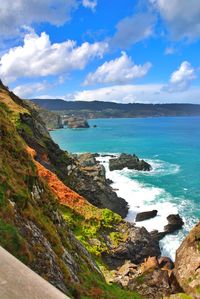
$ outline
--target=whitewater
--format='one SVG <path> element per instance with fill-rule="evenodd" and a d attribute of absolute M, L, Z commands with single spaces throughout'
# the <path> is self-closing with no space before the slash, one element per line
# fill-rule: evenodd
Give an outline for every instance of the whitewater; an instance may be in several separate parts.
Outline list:
<path fill-rule="evenodd" d="M 145 160 L 152 166 L 152 170 L 149 172 L 125 169 L 121 170 L 111 171 L 109 169 L 109 160 L 114 154 L 117 158 L 120 154 L 108 153 L 106 157 L 104 152 L 97 159 L 106 169 L 106 177 L 114 182 L 111 185 L 116 192 L 118 196 L 124 198 L 127 202 L 129 206 L 128 214 L 125 220 L 135 224 L 139 227 L 145 227 L 150 232 L 157 229 L 160 233 L 164 231 L 164 226 L 168 224 L 167 217 L 171 214 L 179 214 L 179 207 L 173 202 L 172 196 L 163 189 L 151 185 L 138 183 L 137 178 L 138 175 L 151 176 L 161 176 L 177 173 L 181 168 L 177 165 L 158 160 Z M 163 256 L 169 256 L 173 261 L 175 258 L 175 253 L 184 237 L 184 233 L 179 233 L 178 236 L 173 234 L 168 235 L 160 241 L 160 245 Z M 157 216 L 148 220 L 137 222 L 135 220 L 136 216 L 139 212 L 157 210 L 158 212 Z M 195 219 L 190 223 L 183 217 L 186 230 L 190 229 L 195 221 Z"/>

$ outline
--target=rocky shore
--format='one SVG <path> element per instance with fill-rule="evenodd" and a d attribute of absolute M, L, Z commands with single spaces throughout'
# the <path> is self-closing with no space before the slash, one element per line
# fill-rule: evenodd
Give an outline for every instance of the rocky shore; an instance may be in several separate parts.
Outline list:
<path fill-rule="evenodd" d="M 34 108 L 30 108 L 27 104 L 7 89 L 0 81 L 0 195 L 1 199 L 0 220 L 0 226 L 1 232 L 0 245 L 24 262 L 29 267 L 73 299 L 92 298 L 124 298 L 129 299 L 142 297 L 151 299 L 170 298 L 200 299 L 200 223 L 193 229 L 177 251 L 175 265 L 169 258 L 160 256 L 158 232 L 150 233 L 144 227 L 140 228 L 124 220 L 128 211 L 128 206 L 126 201 L 118 196 L 112 186 L 112 182 L 106 179 L 104 167 L 96 160 L 97 155 L 89 154 L 73 155 L 63 151 L 53 142 L 45 125 Z M 163 233 L 172 232 L 182 227 L 183 223 L 179 215 L 169 215 L 168 222 Z M 140 220 L 151 217 L 156 217 L 156 210 L 140 215 Z M 132 155 L 134 161 L 141 165 L 141 160 Z M 108 285 L 107 281 L 113 282 Z M 180 291 L 185 294 L 179 295 Z"/>

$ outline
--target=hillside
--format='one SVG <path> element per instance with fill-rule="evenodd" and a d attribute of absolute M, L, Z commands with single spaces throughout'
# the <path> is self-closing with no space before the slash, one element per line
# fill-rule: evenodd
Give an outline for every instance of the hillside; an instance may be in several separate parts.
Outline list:
<path fill-rule="evenodd" d="M 32 101 L 41 107 L 53 111 L 61 111 L 65 114 L 72 114 L 83 117 L 87 118 L 91 118 L 124 117 L 147 117 L 170 116 L 191 116 L 200 115 L 200 105 L 190 104 L 141 104 L 137 103 L 129 104 L 122 104 L 109 102 L 97 101 L 88 102 L 80 101 L 66 101 L 59 99 L 33 99 Z"/>
<path fill-rule="evenodd" d="M 175 276 L 176 272 L 172 272 L 172 263 L 167 259 L 160 258 L 160 250 L 158 241 L 144 228 L 139 228 L 123 220 L 128 210 L 127 204 L 123 199 L 118 197 L 107 181 L 102 167 L 97 163 L 91 165 L 79 160 L 77 156 L 63 151 L 52 141 L 46 128 L 37 111 L 12 93 L 0 81 L 0 226 L 0 245 L 7 250 L 33 270 L 71 298 L 84 299 L 92 298 L 97 299 L 137 299 L 141 298 L 156 299 L 175 294 L 181 291 L 180 284 L 185 292 L 190 293 L 191 288 L 187 288 L 177 273 L 178 281 Z M 190 275 L 193 274 L 193 283 L 196 282 L 192 294 L 196 294 L 198 287 L 195 274 L 196 269 L 191 268 Z M 200 253 L 194 242 L 195 257 Z M 175 298 L 190 298 L 185 294 L 179 296 Z M 179 266 L 183 259 L 179 253 Z M 187 248 L 187 239 L 182 247 Z"/>
<path fill-rule="evenodd" d="M 62 128 L 63 126 L 61 117 L 58 113 L 51 111 L 50 111 L 39 106 L 28 100 L 26 102 L 27 106 L 28 105 L 33 109 L 37 111 L 39 114 L 41 118 L 45 124 L 48 130 L 57 129 Z"/>
<path fill-rule="evenodd" d="M 107 220 L 107 214 L 90 204 L 83 198 L 64 185 L 51 171 L 35 160 L 37 153 L 29 147 L 21 136 L 26 136 L 30 140 L 34 134 L 34 130 L 44 135 L 37 148 L 43 149 L 43 159 L 48 160 L 44 153 L 45 147 L 44 140 L 51 139 L 41 120 L 32 129 L 30 122 L 38 113 L 32 110 L 28 106 L 1 84 L 0 86 L 0 201 L 0 244 L 11 253 L 48 281 L 72 298 L 139 298 L 139 295 L 121 290 L 118 286 L 107 285 L 99 268 L 90 254 L 72 232 L 69 215 L 65 221 L 62 215 L 63 208 L 65 214 L 77 216 L 80 211 L 80 221 L 85 220 L 90 210 L 90 217 L 100 223 L 105 217 L 105 223 L 111 227 L 113 223 L 122 221 L 120 217 L 111 212 Z M 47 180 L 47 175 L 53 177 L 56 182 L 56 189 L 61 191 L 53 193 L 52 180 Z M 96 291 L 101 293 L 101 297 L 94 295 Z M 66 198 L 63 203 L 59 198 Z M 27 124 L 22 120 L 27 119 Z M 73 202 L 78 204 L 72 206 Z M 60 203 L 64 205 L 61 209 Z M 57 189 L 60 184 L 61 189 Z"/>

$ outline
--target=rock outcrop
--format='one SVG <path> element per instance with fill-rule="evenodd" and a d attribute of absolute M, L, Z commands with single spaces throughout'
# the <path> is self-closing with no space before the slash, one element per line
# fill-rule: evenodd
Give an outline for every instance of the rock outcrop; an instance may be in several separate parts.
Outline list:
<path fill-rule="evenodd" d="M 86 119 L 78 117 L 70 117 L 66 119 L 65 122 L 68 128 L 89 128 L 89 125 Z"/>
<path fill-rule="evenodd" d="M 176 253 L 175 270 L 175 274 L 180 285 L 182 287 L 186 294 L 190 295 L 193 299 L 200 299 L 200 223 L 198 223 L 191 231 L 179 248 Z"/>
<path fill-rule="evenodd" d="M 46 126 L 46 127 L 49 131 L 57 129 L 63 128 L 62 118 L 61 118 L 60 114 L 52 111 L 49 111 L 38 106 L 33 102 L 29 100 L 26 100 L 26 104 L 28 105 L 33 109 L 37 111 L 38 111 L 39 114 L 41 119 L 42 119 Z"/>
<path fill-rule="evenodd" d="M 141 212 L 136 215 L 136 219 L 135 221 L 137 222 L 146 220 L 156 217 L 158 212 L 157 210 L 151 210 L 153 211 L 149 211 Z"/>
<path fill-rule="evenodd" d="M 121 170 L 127 167 L 128 169 L 132 169 L 142 171 L 150 171 L 151 169 L 151 168 L 150 164 L 149 164 L 143 160 L 141 160 L 135 155 L 131 155 L 122 153 L 119 157 L 115 158 L 109 160 L 109 167 L 110 171 L 117 170 Z"/>
<path fill-rule="evenodd" d="M 123 287 L 127 288 L 131 290 L 137 290 L 144 298 L 153 299 L 158 299 L 163 298 L 163 294 L 165 296 L 171 295 L 170 294 L 179 292 L 181 290 L 171 269 L 166 267 L 166 264 L 164 267 L 156 257 L 152 257 L 147 259 L 140 265 L 136 265 L 128 261 L 121 267 L 115 272 L 115 276 L 114 281 L 121 285 Z"/>
<path fill-rule="evenodd" d="M 184 224 L 184 223 L 181 217 L 177 214 L 177 215 L 172 214 L 167 217 L 168 223 L 164 228 L 165 232 L 170 233 L 172 233 L 180 229 L 181 229 Z"/>
<path fill-rule="evenodd" d="M 86 198 L 94 205 L 101 208 L 107 208 L 117 213 L 124 218 L 125 218 L 128 212 L 128 206 L 126 201 L 122 198 L 118 197 L 116 193 L 110 185 L 110 182 L 106 179 L 104 166 L 97 162 L 95 158 L 95 154 L 83 154 L 77 157 L 78 163 L 76 168 L 72 172 L 73 180 L 69 180 L 70 187 Z"/>
<path fill-rule="evenodd" d="M 127 234 L 127 239 L 111 250 L 108 253 L 106 252 L 103 257 L 106 264 L 110 266 L 110 268 L 115 269 L 123 264 L 126 260 L 130 260 L 133 263 L 138 264 L 144 261 L 144 259 L 148 257 L 157 256 L 157 258 L 161 254 L 158 241 L 155 241 L 144 227 L 140 228 L 136 227 L 128 222 L 127 224 L 127 229 L 122 233 Z"/>
<path fill-rule="evenodd" d="M 96 156 L 97 154 L 88 153 L 84 153 L 84 154 L 75 155 L 75 156 L 78 160 L 81 165 L 81 166 L 86 167 L 88 167 L 97 166 L 98 164 L 96 160 Z"/>

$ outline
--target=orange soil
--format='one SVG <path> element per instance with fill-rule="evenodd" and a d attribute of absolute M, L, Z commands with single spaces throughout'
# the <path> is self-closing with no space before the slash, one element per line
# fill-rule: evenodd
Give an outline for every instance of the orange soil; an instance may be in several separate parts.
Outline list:
<path fill-rule="evenodd" d="M 41 177 L 45 180 L 52 191 L 57 197 L 60 204 L 64 205 L 75 211 L 79 214 L 83 216 L 87 219 L 92 218 L 100 212 L 84 198 L 74 191 L 72 190 L 68 187 L 62 182 L 59 179 L 56 175 L 47 169 L 42 165 L 34 159 L 36 155 L 36 151 L 29 147 L 27 147 L 27 151 L 32 157 L 37 168 L 39 176 Z"/>

